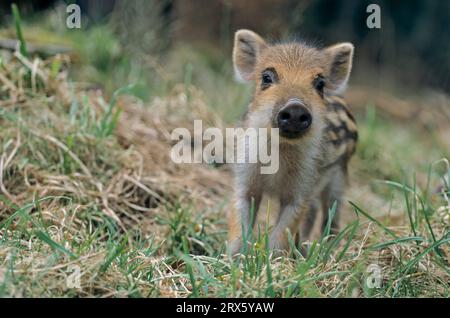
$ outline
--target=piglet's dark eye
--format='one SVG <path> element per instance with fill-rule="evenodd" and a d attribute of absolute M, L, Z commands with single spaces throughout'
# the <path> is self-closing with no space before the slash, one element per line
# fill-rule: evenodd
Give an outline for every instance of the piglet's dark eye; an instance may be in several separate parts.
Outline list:
<path fill-rule="evenodd" d="M 277 79 L 277 75 L 274 69 L 273 68 L 269 68 L 269 69 L 264 70 L 261 75 L 261 87 L 263 90 L 269 87 L 274 83 L 275 83 Z"/>
<path fill-rule="evenodd" d="M 265 72 L 262 76 L 262 83 L 265 84 L 269 84 L 273 83 L 273 79 L 271 75 L 272 74 L 266 73 Z"/>
<path fill-rule="evenodd" d="M 315 77 L 313 83 L 314 88 L 315 88 L 322 96 L 325 85 L 325 81 L 324 78 L 320 75 L 319 75 Z"/>

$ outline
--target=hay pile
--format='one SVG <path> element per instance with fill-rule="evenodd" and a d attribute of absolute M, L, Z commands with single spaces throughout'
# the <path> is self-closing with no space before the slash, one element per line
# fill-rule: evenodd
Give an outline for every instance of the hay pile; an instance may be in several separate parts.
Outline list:
<path fill-rule="evenodd" d="M 58 212 L 65 207 L 60 196 L 71 198 L 84 209 L 94 206 L 126 228 L 137 224 L 150 232 L 154 231 L 152 219 L 157 215 L 164 212 L 168 205 L 173 205 L 180 201 L 192 203 L 198 214 L 217 207 L 226 201 L 230 188 L 230 174 L 226 167 L 216 168 L 201 164 L 181 165 L 173 163 L 170 158 L 171 141 L 170 134 L 175 127 L 192 127 L 194 119 L 201 119 L 206 123 L 221 127 L 220 119 L 208 110 L 201 94 L 194 87 L 177 86 L 166 99 L 154 98 L 147 106 L 137 99 L 128 96 L 120 97 L 115 108 L 122 110 L 112 136 L 101 136 L 98 132 L 99 123 L 106 117 L 109 103 L 100 90 L 90 88 L 84 83 L 73 83 L 68 80 L 69 60 L 66 56 L 58 55 L 47 60 L 29 59 L 16 52 L 12 54 L 3 51 L 0 69 L 0 142 L 3 146 L 0 159 L 0 192 L 6 200 L 0 200 L 0 219 L 4 219 L 16 206 L 20 206 L 37 198 L 55 197 L 40 203 L 49 218 L 57 218 Z"/>

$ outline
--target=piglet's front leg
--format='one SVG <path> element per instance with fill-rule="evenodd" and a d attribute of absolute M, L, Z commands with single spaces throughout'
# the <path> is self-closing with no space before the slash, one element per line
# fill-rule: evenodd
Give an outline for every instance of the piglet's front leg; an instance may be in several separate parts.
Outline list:
<path fill-rule="evenodd" d="M 243 242 L 244 237 L 248 237 L 251 233 L 258 211 L 261 199 L 261 194 L 248 194 L 244 196 L 236 198 L 234 206 L 230 212 L 228 222 L 229 227 L 228 244 L 228 250 L 231 255 L 235 255 L 240 252 Z"/>
<path fill-rule="evenodd" d="M 288 230 L 293 236 L 296 233 L 300 219 L 301 214 L 307 206 L 306 202 L 302 204 L 293 203 L 289 203 L 281 206 L 280 211 L 280 215 L 277 223 L 270 234 L 269 243 L 270 249 L 274 251 L 279 250 L 285 250 L 289 247 L 288 236 Z"/>

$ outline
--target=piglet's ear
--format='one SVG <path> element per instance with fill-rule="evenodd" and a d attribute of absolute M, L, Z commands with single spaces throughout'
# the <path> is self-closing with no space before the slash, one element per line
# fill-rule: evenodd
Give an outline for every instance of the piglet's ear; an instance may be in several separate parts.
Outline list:
<path fill-rule="evenodd" d="M 342 43 L 336 44 L 325 49 L 324 50 L 329 61 L 329 67 L 327 77 L 328 77 L 327 86 L 326 86 L 330 93 L 339 93 L 345 90 L 348 81 L 352 66 L 354 48 L 353 44 L 346 42 L 348 43 Z"/>
<path fill-rule="evenodd" d="M 249 30 L 241 29 L 236 32 L 234 42 L 233 56 L 233 60 L 236 78 L 240 81 L 244 82 L 249 81 L 253 79 L 254 72 L 257 60 L 261 52 L 266 46 L 266 44 L 262 37 L 254 32 Z"/>

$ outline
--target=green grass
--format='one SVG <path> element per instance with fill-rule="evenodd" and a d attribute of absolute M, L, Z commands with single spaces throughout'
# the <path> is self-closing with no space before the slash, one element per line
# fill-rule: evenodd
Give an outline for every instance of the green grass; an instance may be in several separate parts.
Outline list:
<path fill-rule="evenodd" d="M 28 53 L 25 40 L 24 39 L 21 26 L 21 20 L 19 11 L 16 4 L 14 2 L 11 6 L 12 12 L 13 14 L 16 31 L 17 37 L 19 39 L 20 43 L 20 53 L 26 57 L 28 57 Z"/>
<path fill-rule="evenodd" d="M 311 247 L 306 258 L 295 252 L 295 257 L 274 259 L 270 257 L 264 237 L 247 251 L 246 255 L 236 259 L 230 259 L 216 252 L 205 252 L 198 254 L 189 234 L 168 246 L 161 242 L 157 243 L 151 239 L 141 239 L 137 230 L 126 234 L 121 233 L 113 221 L 106 219 L 97 211 L 100 220 L 96 220 L 95 230 L 70 228 L 70 232 L 77 236 L 71 239 L 59 238 L 57 243 L 49 237 L 57 235 L 58 230 L 46 227 L 25 213 L 18 213 L 17 221 L 21 226 L 12 230 L 4 225 L 0 248 L 9 250 L 0 290 L 3 296 L 75 296 L 100 295 L 140 297 L 176 296 L 202 297 L 206 296 L 229 297 L 314 297 L 319 296 L 342 297 L 354 296 L 356 292 L 365 297 L 403 297 L 432 296 L 448 297 L 449 293 L 447 281 L 448 266 L 436 251 L 436 247 L 449 243 L 450 237 L 441 237 L 435 244 L 424 245 L 429 241 L 423 237 L 406 237 L 387 240 L 380 244 L 371 243 L 360 252 L 357 248 L 361 241 L 359 237 L 350 237 L 348 243 L 341 248 L 334 248 L 339 237 L 327 239 Z M 381 258 L 377 263 L 383 270 L 382 286 L 371 290 L 365 286 L 365 271 L 373 256 L 393 249 L 400 252 L 400 259 L 395 259 L 391 267 L 386 267 Z M 81 267 L 82 277 L 82 290 L 65 288 L 68 273 L 67 269 L 70 263 Z M 441 277 L 420 266 L 430 262 L 447 273 Z M 176 236 L 180 221 L 176 220 L 169 225 L 169 236 Z M 222 247 L 223 236 L 216 239 L 211 238 L 203 243 Z M 186 231 L 195 232 L 196 228 L 187 221 L 184 225 Z M 380 233 L 374 230 L 372 242 L 378 242 Z M 350 228 L 362 231 L 361 223 L 354 223 Z M 27 206 L 18 211 L 23 212 L 29 210 L 32 205 Z M 86 224 L 92 225 L 88 216 L 84 215 Z"/>
<path fill-rule="evenodd" d="M 67 69 L 58 59 L 49 60 L 42 68 L 51 74 L 46 84 L 33 89 L 24 64 L 2 58 L 3 67 L 0 71 L 16 85 L 23 84 L 22 102 L 0 109 L 0 135 L 1 181 L 0 212 L 0 297 L 286 297 L 449 297 L 449 260 L 450 232 L 446 215 L 436 211 L 448 205 L 450 168 L 440 160 L 449 150 L 436 147 L 433 138 L 419 127 L 412 128 L 381 115 L 374 104 L 358 114 L 360 137 L 357 154 L 350 167 L 352 177 L 344 210 L 348 217 L 337 235 L 329 235 L 335 206 L 329 212 L 329 221 L 323 233 L 306 246 L 306 254 L 302 254 L 291 238 L 289 252 L 282 256 L 269 254 L 267 229 L 246 236 L 245 254 L 235 258 L 226 255 L 226 213 L 229 208 L 231 192 L 212 190 L 209 182 L 220 184 L 221 179 L 231 182 L 230 171 L 209 166 L 197 168 L 203 179 L 193 179 L 188 189 L 182 188 L 174 179 L 194 167 L 173 167 L 157 157 L 170 146 L 164 136 L 167 123 L 181 124 L 184 118 L 175 117 L 183 111 L 173 111 L 166 117 L 157 106 L 163 104 L 196 108 L 204 105 L 226 125 L 234 123 L 250 98 L 251 88 L 233 83 L 231 65 L 227 58 L 212 51 L 181 47 L 168 56 L 155 80 L 139 75 L 153 69 L 144 67 L 138 73 L 126 72 L 130 57 L 116 51 L 116 39 L 110 34 L 102 40 L 110 43 L 96 56 L 88 56 L 68 78 L 60 77 Z M 77 87 L 77 81 L 98 81 L 109 77 L 107 98 Z M 130 117 L 130 109 L 150 116 L 135 136 L 127 137 L 126 133 L 141 124 Z M 371 278 L 373 265 L 380 270 L 379 283 L 375 287 L 367 283 Z M 78 288 L 68 284 L 78 271 L 81 275 Z M 0 90 L 0 102 L 10 101 L 10 91 Z M 105 28 L 91 29 L 93 39 L 101 38 Z M 53 88 L 63 87 L 68 99 Z M 82 48 L 99 43 L 78 43 Z M 362 195 L 358 191 L 365 186 L 369 189 Z M 96 49 L 81 49 L 95 55 Z"/>

